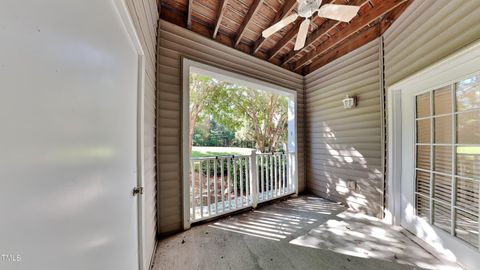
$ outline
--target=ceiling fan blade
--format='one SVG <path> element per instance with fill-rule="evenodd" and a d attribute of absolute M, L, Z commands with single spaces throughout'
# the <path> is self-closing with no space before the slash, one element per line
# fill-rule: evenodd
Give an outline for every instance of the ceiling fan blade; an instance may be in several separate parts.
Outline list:
<path fill-rule="evenodd" d="M 326 18 L 340 21 L 344 22 L 348 22 L 354 18 L 357 14 L 360 8 L 359 6 L 344 5 L 330 4 L 325 4 L 318 9 L 318 16 Z"/>
<path fill-rule="evenodd" d="M 299 50 L 304 47 L 307 36 L 310 23 L 310 19 L 307 18 L 301 23 L 297 36 L 294 48 L 295 51 Z"/>
<path fill-rule="evenodd" d="M 276 32 L 294 21 L 298 18 L 298 14 L 296 13 L 294 13 L 290 15 L 281 20 L 275 24 L 266 29 L 262 32 L 262 36 L 265 38 L 269 37 L 270 36 Z"/>

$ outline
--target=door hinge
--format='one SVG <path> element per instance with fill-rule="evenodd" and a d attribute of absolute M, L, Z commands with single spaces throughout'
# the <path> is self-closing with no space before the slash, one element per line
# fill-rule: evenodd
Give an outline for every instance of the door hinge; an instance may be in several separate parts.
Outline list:
<path fill-rule="evenodd" d="M 133 196 L 135 196 L 139 194 L 141 194 L 139 195 L 143 194 L 143 187 L 135 187 L 133 190 Z"/>

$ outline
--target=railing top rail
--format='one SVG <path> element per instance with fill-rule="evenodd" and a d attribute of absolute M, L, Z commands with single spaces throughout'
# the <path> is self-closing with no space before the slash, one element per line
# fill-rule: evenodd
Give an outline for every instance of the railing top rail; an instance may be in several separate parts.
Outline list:
<path fill-rule="evenodd" d="M 225 155 L 223 156 L 202 157 L 192 157 L 189 159 L 195 161 L 202 160 L 212 160 L 219 159 L 234 158 L 249 157 L 252 155 Z"/>
<path fill-rule="evenodd" d="M 229 159 L 234 158 L 232 159 L 238 158 L 251 157 L 251 155 L 223 155 L 221 156 L 201 157 L 191 157 L 190 160 L 193 161 L 213 160 L 218 159 Z M 268 152 L 266 153 L 256 153 L 257 156 L 263 156 L 280 155 L 284 155 L 288 153 L 282 152 Z"/>
<path fill-rule="evenodd" d="M 282 152 L 275 152 L 271 153 L 273 152 L 270 152 L 266 153 L 259 153 L 256 155 L 261 155 L 265 156 L 272 155 L 287 154 L 286 153 Z"/>

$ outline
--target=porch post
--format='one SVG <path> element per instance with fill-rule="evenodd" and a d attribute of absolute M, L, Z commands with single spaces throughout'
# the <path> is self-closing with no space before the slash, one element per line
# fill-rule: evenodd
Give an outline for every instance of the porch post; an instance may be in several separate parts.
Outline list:
<path fill-rule="evenodd" d="M 250 187 L 250 193 L 252 197 L 252 207 L 256 209 L 258 202 L 258 192 L 257 165 L 257 159 L 256 150 L 252 150 L 251 152 L 250 161 L 250 180 L 251 178 Z"/>

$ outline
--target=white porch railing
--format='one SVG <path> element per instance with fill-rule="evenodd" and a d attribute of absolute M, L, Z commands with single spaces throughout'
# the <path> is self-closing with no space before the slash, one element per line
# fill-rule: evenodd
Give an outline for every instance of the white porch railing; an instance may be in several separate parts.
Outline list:
<path fill-rule="evenodd" d="M 258 154 L 253 149 L 251 155 L 227 156 L 200 158 L 191 158 L 190 163 L 190 222 L 194 222 L 225 214 L 248 207 L 256 207 L 259 202 L 263 202 L 296 193 L 291 166 L 295 153 L 266 153 Z"/>

